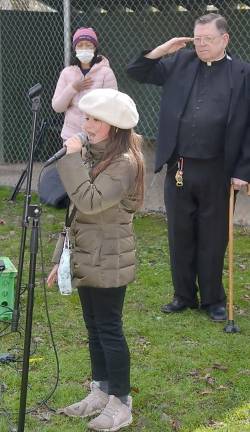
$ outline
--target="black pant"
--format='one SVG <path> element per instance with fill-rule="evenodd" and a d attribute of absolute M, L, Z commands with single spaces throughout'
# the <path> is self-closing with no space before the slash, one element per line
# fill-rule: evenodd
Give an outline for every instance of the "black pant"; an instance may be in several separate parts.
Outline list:
<path fill-rule="evenodd" d="M 122 324 L 122 312 L 126 287 L 112 288 L 103 288 L 83 287 L 78 289 L 80 299 L 85 323 L 88 331 L 89 341 L 89 347 L 92 371 L 92 379 L 98 381 L 108 381 L 109 385 L 109 393 L 118 397 L 127 395 L 130 391 L 130 355 L 126 340 L 123 333 Z"/>
<path fill-rule="evenodd" d="M 184 300 L 187 305 L 195 305 L 199 285 L 202 306 L 225 303 L 225 294 L 222 282 L 222 276 L 225 252 L 228 239 L 228 215 L 230 182 L 224 171 L 222 158 L 208 160 L 184 159 L 183 178 L 184 182 L 183 187 L 177 187 L 175 177 L 177 166 L 170 168 L 166 176 L 165 185 L 165 203 L 167 212 L 169 245 L 172 274 L 175 295 Z"/>

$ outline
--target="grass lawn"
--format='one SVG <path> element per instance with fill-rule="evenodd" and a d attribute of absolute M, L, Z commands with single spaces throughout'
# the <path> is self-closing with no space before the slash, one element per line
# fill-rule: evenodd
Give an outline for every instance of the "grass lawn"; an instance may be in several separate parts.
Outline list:
<path fill-rule="evenodd" d="M 241 432 L 250 431 L 250 270 L 250 231 L 246 228 L 235 228 L 235 320 L 242 331 L 238 334 L 225 334 L 222 323 L 213 323 L 200 311 L 188 310 L 180 314 L 167 316 L 160 312 L 160 306 L 172 298 L 172 290 L 167 242 L 167 229 L 164 217 L 159 215 L 136 216 L 134 226 L 137 237 L 138 269 L 137 280 L 128 288 L 124 313 L 124 326 L 131 352 L 132 362 L 131 378 L 134 413 L 134 422 L 126 431 L 167 432 L 177 431 L 186 432 Z M 47 408 L 58 408 L 82 399 L 86 394 L 90 379 L 90 372 L 87 335 L 83 323 L 77 294 L 67 297 L 61 296 L 55 287 L 47 292 L 49 313 L 60 362 L 60 381 L 56 391 L 48 402 L 48 407 L 44 406 L 26 416 L 25 432 L 82 432 L 87 430 L 87 421 L 67 418 L 57 415 Z M 40 247 L 37 264 L 33 326 L 33 335 L 27 404 L 27 409 L 34 407 L 49 394 L 56 380 L 56 364 L 47 322 L 42 277 Z M 23 196 L 19 195 L 16 204 L 10 204 L 7 200 L 10 194 L 9 188 L 0 188 L 0 255 L 9 257 L 17 267 L 18 261 L 23 205 Z M 11 423 L 17 425 L 22 362 L 0 365 L 0 432 L 9 432 Z M 63 225 L 64 211 L 43 207 L 41 220 L 42 242 L 46 275 L 50 268 L 50 262 L 57 235 Z M 21 296 L 20 334 L 11 332 L 7 321 L 0 322 L 0 353 L 14 352 L 21 360 L 24 334 L 26 291 Z M 27 233 L 23 284 L 28 282 L 30 228 Z M 225 263 L 225 285 L 227 286 L 227 263 Z"/>

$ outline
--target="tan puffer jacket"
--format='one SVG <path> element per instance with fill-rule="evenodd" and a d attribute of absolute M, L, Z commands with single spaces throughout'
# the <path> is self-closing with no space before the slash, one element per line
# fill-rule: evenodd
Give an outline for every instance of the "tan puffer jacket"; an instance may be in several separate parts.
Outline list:
<path fill-rule="evenodd" d="M 109 60 L 102 55 L 102 60 L 98 63 L 94 64 L 88 73 L 84 76 L 78 66 L 69 66 L 63 69 L 58 80 L 52 101 L 53 110 L 59 113 L 65 112 L 64 124 L 61 133 L 61 137 L 65 140 L 82 131 L 82 127 L 84 115 L 79 109 L 78 106 L 79 101 L 83 95 L 94 89 L 101 88 L 110 88 L 117 89 L 117 82 L 114 74 L 109 64 Z M 75 81 L 86 78 L 91 77 L 92 81 L 91 87 L 80 92 L 74 89 L 73 85 Z"/>
<path fill-rule="evenodd" d="M 77 207 L 76 215 L 71 226 L 71 239 L 73 244 L 72 261 L 73 283 L 75 287 L 87 286 L 103 288 L 124 286 L 133 281 L 135 276 L 135 248 L 132 221 L 136 206 L 135 201 L 132 197 L 137 168 L 131 161 L 127 153 L 119 157 L 92 182 L 89 175 L 89 170 L 78 152 L 64 156 L 57 164 L 58 170 L 63 183 L 72 203 Z M 93 161 L 98 160 L 105 147 L 105 142 L 89 146 Z M 59 263 L 63 240 L 62 236 L 58 241 L 52 262 Z"/>

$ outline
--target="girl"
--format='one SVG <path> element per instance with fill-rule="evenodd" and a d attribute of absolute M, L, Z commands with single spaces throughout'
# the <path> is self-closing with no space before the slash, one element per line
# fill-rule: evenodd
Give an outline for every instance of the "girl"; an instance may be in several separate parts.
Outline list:
<path fill-rule="evenodd" d="M 141 138 L 133 130 L 139 118 L 134 102 L 128 95 L 112 89 L 97 89 L 87 94 L 80 100 L 79 109 L 87 114 L 83 126 L 88 138 L 83 150 L 79 137 L 73 137 L 66 141 L 67 153 L 58 163 L 59 174 L 72 203 L 77 210 L 71 228 L 71 235 L 73 246 L 72 258 L 73 278 L 73 285 L 77 287 L 82 307 L 84 319 L 88 333 L 92 373 L 91 393 L 84 399 L 60 411 L 67 415 L 85 417 L 101 413 L 88 424 L 89 428 L 98 431 L 116 431 L 132 422 L 132 399 L 130 395 L 130 355 L 122 327 L 122 310 L 127 284 L 134 280 L 135 272 L 135 250 L 132 226 L 133 213 L 142 205 L 144 189 L 144 164 L 141 149 Z M 55 265 L 47 279 L 50 287 L 57 278 L 57 272 L 63 241 L 63 236 L 58 242 L 53 259 Z"/>
<path fill-rule="evenodd" d="M 64 124 L 61 133 L 61 137 L 65 140 L 77 133 L 81 132 L 81 128 L 83 115 L 78 107 L 78 103 L 82 96 L 92 89 L 101 88 L 110 88 L 117 89 L 117 82 L 114 74 L 109 65 L 109 61 L 104 56 L 98 55 L 98 40 L 95 31 L 91 28 L 82 28 L 77 29 L 73 37 L 73 48 L 75 53 L 75 57 L 72 65 L 64 68 L 61 73 L 58 81 L 52 101 L 53 110 L 59 113 L 65 112 Z"/>

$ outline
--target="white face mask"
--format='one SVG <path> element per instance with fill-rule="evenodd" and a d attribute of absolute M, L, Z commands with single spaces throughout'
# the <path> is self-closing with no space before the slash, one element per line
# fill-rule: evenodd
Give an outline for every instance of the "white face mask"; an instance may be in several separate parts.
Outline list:
<path fill-rule="evenodd" d="M 94 50 L 90 49 L 84 49 L 80 50 L 76 50 L 76 56 L 79 60 L 80 62 L 85 63 L 90 63 L 94 56 Z"/>

